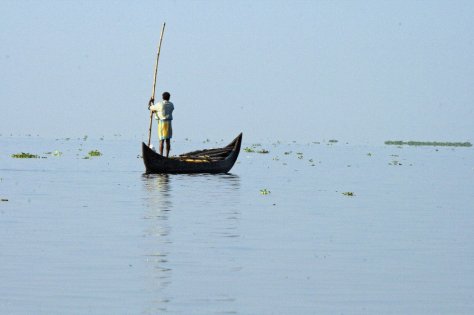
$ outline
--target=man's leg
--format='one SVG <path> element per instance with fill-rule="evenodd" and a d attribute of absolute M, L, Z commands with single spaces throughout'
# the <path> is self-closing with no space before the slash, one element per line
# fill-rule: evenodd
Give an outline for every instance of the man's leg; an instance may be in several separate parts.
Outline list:
<path fill-rule="evenodd" d="M 160 140 L 159 149 L 160 155 L 163 155 L 163 148 L 164 140 Z"/>
<path fill-rule="evenodd" d="M 170 156 L 169 155 L 170 149 L 170 139 L 166 139 L 166 157 Z"/>

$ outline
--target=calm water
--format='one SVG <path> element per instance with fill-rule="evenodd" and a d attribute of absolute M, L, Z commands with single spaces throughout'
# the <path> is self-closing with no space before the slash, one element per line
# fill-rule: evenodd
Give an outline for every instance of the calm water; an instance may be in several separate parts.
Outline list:
<path fill-rule="evenodd" d="M 0 140 L 0 198 L 9 200 L 0 202 L 0 314 L 474 314 L 474 148 L 358 146 L 349 144 L 261 143 L 270 154 L 242 153 L 229 175 L 143 175 L 144 167 L 139 155 L 140 140 L 50 140 L 38 138 L 14 138 L 2 136 Z M 225 144 L 177 142 L 174 153 Z M 13 159 L 9 155 L 23 151 L 38 154 L 47 159 Z M 87 152 L 98 148 L 104 156 L 83 160 Z M 60 158 L 42 153 L 54 150 L 62 151 Z M 261 195 L 260 189 L 271 191 L 268 195 Z M 345 196 L 343 192 L 353 192 L 355 196 Z"/>

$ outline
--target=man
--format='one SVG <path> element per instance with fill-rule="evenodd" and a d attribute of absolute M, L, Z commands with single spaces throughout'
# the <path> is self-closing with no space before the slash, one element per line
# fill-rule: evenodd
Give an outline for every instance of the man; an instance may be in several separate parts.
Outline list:
<path fill-rule="evenodd" d="M 172 113 L 174 109 L 173 103 L 169 101 L 170 99 L 170 93 L 165 91 L 162 95 L 162 100 L 155 105 L 153 104 L 155 99 L 151 98 L 149 104 L 149 108 L 154 114 L 155 112 L 155 117 L 158 121 L 158 137 L 160 142 L 159 149 L 161 155 L 163 155 L 163 145 L 166 140 L 166 157 L 170 156 L 169 155 L 170 149 L 170 140 L 172 137 Z"/>

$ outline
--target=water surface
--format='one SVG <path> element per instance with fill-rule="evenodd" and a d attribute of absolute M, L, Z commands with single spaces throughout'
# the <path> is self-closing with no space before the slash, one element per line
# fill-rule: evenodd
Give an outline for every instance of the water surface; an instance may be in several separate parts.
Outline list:
<path fill-rule="evenodd" d="M 471 148 L 363 146 L 340 143 L 262 143 L 268 154 L 242 152 L 230 175 L 145 175 L 140 153 L 140 140 L 103 140 L 22 138 L 2 137 L 0 151 L 0 197 L 9 201 L 0 202 L 0 310 L 5 314 L 474 314 L 474 221 L 473 212 L 474 152 Z M 174 144 L 174 149 L 182 151 L 226 144 L 184 141 Z M 13 159 L 9 155 L 23 151 L 47 157 L 42 159 Z M 104 156 L 84 160 L 88 150 L 100 149 Z M 64 152 L 59 158 L 44 153 L 54 150 Z M 260 189 L 267 189 L 270 193 L 262 196 Z M 352 198 L 343 192 L 354 192 Z"/>

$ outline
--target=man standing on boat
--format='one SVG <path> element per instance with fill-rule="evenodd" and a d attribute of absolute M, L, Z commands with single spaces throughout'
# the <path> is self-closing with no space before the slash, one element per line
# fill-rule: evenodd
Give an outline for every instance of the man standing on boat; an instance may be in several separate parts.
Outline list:
<path fill-rule="evenodd" d="M 172 113 L 174 109 L 173 103 L 169 101 L 170 99 L 170 93 L 165 91 L 162 95 L 162 100 L 155 105 L 154 104 L 154 98 L 150 99 L 149 105 L 149 109 L 154 113 L 155 113 L 155 117 L 158 121 L 158 137 L 160 142 L 159 149 L 161 155 L 163 155 L 163 148 L 165 140 L 166 142 L 166 157 L 170 156 L 169 155 L 170 149 L 170 140 L 172 137 Z"/>

